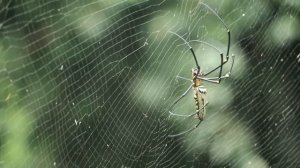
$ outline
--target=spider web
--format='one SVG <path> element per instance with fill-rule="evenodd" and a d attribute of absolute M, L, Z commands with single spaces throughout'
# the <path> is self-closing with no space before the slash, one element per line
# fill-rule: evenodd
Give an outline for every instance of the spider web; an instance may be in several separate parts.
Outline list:
<path fill-rule="evenodd" d="M 195 51 L 202 70 L 208 72 L 220 64 L 220 55 L 213 48 L 195 41 L 200 40 L 209 43 L 226 54 L 227 46 L 227 31 L 219 19 L 198 0 L 157 0 L 141 1 L 135 0 L 119 1 L 115 0 L 61 1 L 19 1 L 5 0 L 0 2 L 0 112 L 0 167 L 176 167 L 299 167 L 300 143 L 299 138 L 300 122 L 299 106 L 300 18 L 300 4 L 297 0 L 271 1 L 221 0 L 203 1 L 220 15 L 231 30 L 232 38 L 229 63 L 223 67 L 223 75 L 229 71 L 233 53 L 235 58 L 232 76 L 220 84 L 204 83 L 209 101 L 206 118 L 197 129 L 188 134 L 172 138 L 167 135 L 180 133 L 193 127 L 199 121 L 195 118 L 191 117 L 186 118 L 170 116 L 168 112 L 174 101 L 184 93 L 191 83 L 175 77 L 192 78 L 191 69 L 196 67 L 188 46 L 180 38 L 169 32 L 175 32 L 190 43 Z M 175 105 L 172 111 L 179 114 L 189 114 L 195 112 L 193 93 L 189 92 L 184 98 Z M 217 70 L 210 77 L 219 75 Z"/>

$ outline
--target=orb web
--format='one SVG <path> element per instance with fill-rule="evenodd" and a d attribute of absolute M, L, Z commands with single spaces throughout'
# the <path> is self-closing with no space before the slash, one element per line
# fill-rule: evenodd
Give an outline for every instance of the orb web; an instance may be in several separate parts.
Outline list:
<path fill-rule="evenodd" d="M 300 164 L 297 158 L 300 154 L 299 143 L 299 84 L 300 36 L 299 3 L 293 0 L 264 2 L 250 1 L 209 1 L 187 0 L 142 1 L 137 0 L 123 1 L 36 1 L 32 0 L 18 2 L 7 0 L 0 3 L 0 83 L 1 87 L 0 102 L 0 167 L 242 167 L 294 167 Z M 206 118 L 198 128 L 187 134 L 171 138 L 167 135 L 180 133 L 191 128 L 198 122 L 198 118 L 190 117 L 185 118 L 169 115 L 170 110 L 179 114 L 189 114 L 195 112 L 195 102 L 191 91 L 171 109 L 173 102 L 184 93 L 191 83 L 178 77 L 192 79 L 191 69 L 197 67 L 188 46 L 182 39 L 169 32 L 175 32 L 193 47 L 202 70 L 208 72 L 220 64 L 220 55 L 214 48 L 196 41 L 204 41 L 212 45 L 225 54 L 228 46 L 227 31 L 222 23 L 203 3 L 207 5 L 219 15 L 231 31 L 231 42 L 229 62 L 223 67 L 223 75 L 228 71 L 234 54 L 235 60 L 232 76 L 218 84 L 204 82 L 207 92 L 208 102 Z M 218 76 L 218 70 L 209 76 Z"/>

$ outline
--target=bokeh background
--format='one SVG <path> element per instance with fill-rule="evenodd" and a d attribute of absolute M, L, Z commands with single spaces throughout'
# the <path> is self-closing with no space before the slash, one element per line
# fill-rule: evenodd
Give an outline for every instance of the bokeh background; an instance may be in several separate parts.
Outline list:
<path fill-rule="evenodd" d="M 197 0 L 91 0 L 83 1 L 53 0 L 49 1 L 39 0 L 18 1 L 10 0 L 1 0 L 0 5 L 0 168 L 47 167 L 71 168 L 76 167 L 187 167 L 265 168 L 299 167 L 300 145 L 299 81 L 300 47 L 300 2 L 296 0 L 220 0 L 201 1 Z M 219 19 L 200 2 L 204 2 L 217 12 L 230 29 L 232 37 L 229 62 L 224 68 L 224 74 L 228 71 L 234 54 L 235 62 L 231 78 L 224 80 L 220 85 L 205 83 L 209 103 L 206 118 L 195 131 L 172 139 L 168 135 L 182 132 L 190 128 L 198 122 L 196 118 L 183 118 L 169 115 L 170 106 L 190 85 L 189 81 L 179 80 L 176 76 L 191 78 L 191 69 L 195 67 L 195 63 L 187 45 L 179 38 L 167 32 L 172 30 L 189 42 L 195 51 L 202 70 L 208 72 L 220 63 L 220 54 L 210 47 L 193 41 L 198 40 L 206 41 L 225 53 L 227 48 L 227 31 Z M 195 111 L 193 96 L 190 92 L 184 99 L 174 106 L 173 111 L 182 114 L 189 114 Z"/>

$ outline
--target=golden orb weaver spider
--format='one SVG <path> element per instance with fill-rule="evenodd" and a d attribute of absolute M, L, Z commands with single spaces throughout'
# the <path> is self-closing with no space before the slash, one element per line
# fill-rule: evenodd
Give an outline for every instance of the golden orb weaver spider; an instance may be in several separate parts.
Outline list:
<path fill-rule="evenodd" d="M 228 38 L 228 42 L 225 60 L 224 61 L 224 56 L 222 52 L 218 49 L 212 45 L 206 42 L 197 40 L 190 40 L 192 41 L 204 44 L 214 49 L 219 52 L 221 59 L 220 65 L 215 68 L 207 73 L 203 73 L 202 69 L 201 69 L 197 59 L 194 51 L 190 44 L 182 37 L 174 32 L 170 31 L 168 32 L 178 37 L 188 46 L 194 58 L 195 62 L 197 68 L 192 68 L 192 80 L 182 77 L 178 76 L 176 77 L 185 80 L 191 81 L 192 83 L 186 91 L 171 105 L 169 113 L 174 116 L 183 117 L 188 117 L 195 116 L 199 121 L 196 125 L 189 129 L 183 132 L 176 134 L 172 135 L 168 135 L 168 137 L 174 137 L 182 135 L 190 132 L 197 128 L 204 119 L 206 112 L 206 107 L 208 103 L 206 96 L 206 89 L 204 85 L 202 85 L 203 81 L 217 84 L 221 84 L 222 79 L 229 78 L 234 64 L 234 54 L 232 57 L 232 63 L 229 72 L 224 75 L 222 75 L 223 66 L 229 61 L 230 41 L 231 37 L 229 28 L 221 18 L 214 10 L 204 3 L 200 2 L 202 4 L 210 11 L 221 21 L 223 25 L 227 30 Z M 194 92 L 194 99 L 196 107 L 196 112 L 186 115 L 176 114 L 171 111 L 176 104 L 183 98 L 184 98 L 192 88 Z M 210 74 L 216 71 L 218 69 L 220 69 L 218 77 L 206 77 Z"/>

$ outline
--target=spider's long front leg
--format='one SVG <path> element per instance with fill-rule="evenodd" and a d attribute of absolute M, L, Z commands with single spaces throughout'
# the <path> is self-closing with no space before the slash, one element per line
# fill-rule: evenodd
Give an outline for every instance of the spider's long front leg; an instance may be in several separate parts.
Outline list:
<path fill-rule="evenodd" d="M 225 22 L 223 20 L 217 13 L 216 11 L 211 8 L 211 7 L 204 3 L 200 1 L 199 0 L 199 4 L 202 4 L 203 5 L 210 11 L 220 20 L 223 25 L 227 30 L 228 39 L 228 43 L 227 48 L 225 60 L 223 59 L 223 55 L 221 52 L 221 64 L 212 70 L 205 74 L 205 76 L 210 74 L 216 70 L 220 68 L 220 73 L 219 77 L 221 77 L 222 70 L 223 66 L 224 65 L 228 62 L 229 58 L 230 45 L 231 41 L 231 36 L 229 28 Z M 219 84 L 221 81 L 221 79 L 219 79 Z"/>

